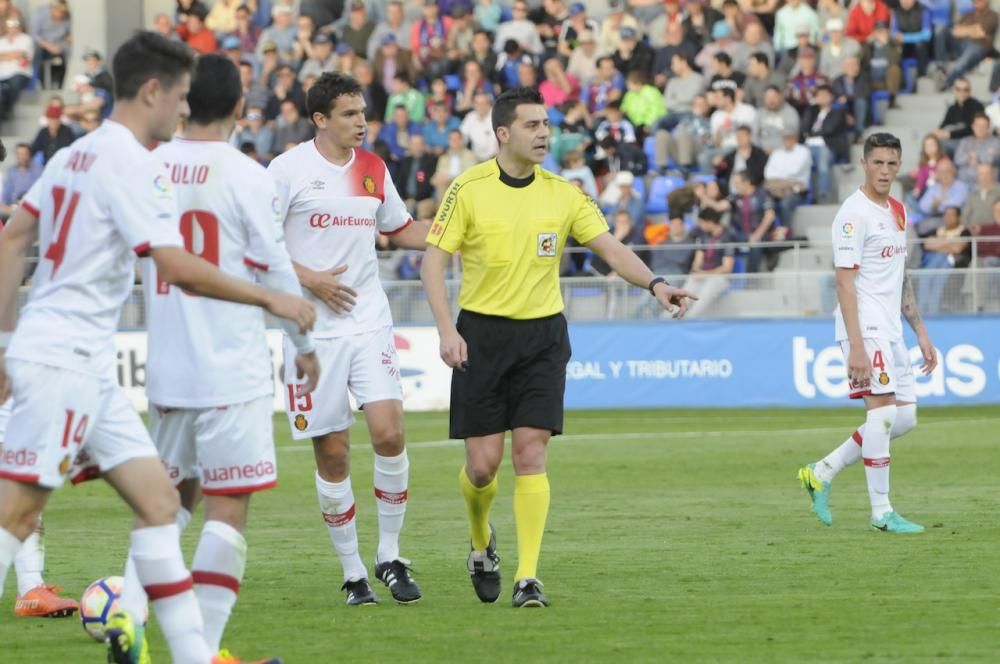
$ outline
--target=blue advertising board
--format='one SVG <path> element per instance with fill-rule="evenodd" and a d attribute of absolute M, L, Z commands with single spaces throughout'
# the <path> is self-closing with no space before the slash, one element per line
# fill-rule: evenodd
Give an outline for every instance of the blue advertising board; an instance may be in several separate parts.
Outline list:
<path fill-rule="evenodd" d="M 566 408 L 631 408 L 680 406 L 699 407 L 832 406 L 848 405 L 846 371 L 841 349 L 834 339 L 833 319 L 794 319 L 786 320 L 736 320 L 599 323 L 574 323 L 569 326 L 573 353 L 568 369 Z M 934 405 L 1000 403 L 1000 316 L 959 316 L 926 319 L 928 329 L 939 356 L 939 366 L 933 374 L 924 377 L 917 369 L 921 362 L 915 339 L 907 328 L 906 342 L 917 374 L 916 389 L 920 403 Z"/>

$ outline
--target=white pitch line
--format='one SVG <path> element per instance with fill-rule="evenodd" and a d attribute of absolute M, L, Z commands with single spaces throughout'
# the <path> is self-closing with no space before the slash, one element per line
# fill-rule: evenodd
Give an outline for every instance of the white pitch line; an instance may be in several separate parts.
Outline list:
<path fill-rule="evenodd" d="M 778 430 L 742 430 L 674 432 L 670 431 L 658 432 L 611 432 L 592 434 L 567 434 L 558 436 L 554 441 L 600 441 L 612 438 L 616 440 L 631 440 L 680 439 L 704 437 L 717 438 L 729 436 L 798 436 L 808 434 L 845 432 L 845 427 L 825 427 Z M 407 442 L 407 447 L 416 449 L 450 447 L 463 445 L 465 441 L 453 439 Z M 958 420 L 943 420 L 918 424 L 922 427 L 976 423 L 1000 423 L 1000 418 L 977 418 Z M 286 445 L 277 447 L 278 452 L 312 452 L 314 447 L 310 445 Z M 369 446 L 359 444 L 358 448 L 370 450 Z"/>

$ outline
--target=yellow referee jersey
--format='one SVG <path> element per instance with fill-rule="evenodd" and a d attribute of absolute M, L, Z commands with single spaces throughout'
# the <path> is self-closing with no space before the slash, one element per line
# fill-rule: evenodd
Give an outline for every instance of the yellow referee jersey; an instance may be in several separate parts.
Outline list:
<path fill-rule="evenodd" d="M 564 308 L 559 281 L 560 260 L 567 238 L 571 235 L 582 245 L 609 230 L 604 216 L 591 198 L 563 178 L 536 166 L 532 175 L 519 181 L 502 172 L 496 160 L 492 159 L 471 168 L 457 178 L 448 189 L 428 236 L 427 242 L 449 253 L 461 251 L 463 270 L 458 306 L 468 311 L 516 319 L 532 319 L 557 314 Z"/>

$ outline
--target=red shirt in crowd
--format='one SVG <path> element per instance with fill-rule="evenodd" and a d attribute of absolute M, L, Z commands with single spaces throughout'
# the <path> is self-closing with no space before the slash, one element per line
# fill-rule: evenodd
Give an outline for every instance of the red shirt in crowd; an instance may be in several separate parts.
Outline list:
<path fill-rule="evenodd" d="M 870 14 L 865 11 L 862 2 L 857 3 L 849 10 L 845 35 L 863 44 L 875 29 L 875 23 L 882 21 L 889 23 L 891 19 L 891 14 L 887 5 L 881 0 L 875 0 L 874 11 Z"/>

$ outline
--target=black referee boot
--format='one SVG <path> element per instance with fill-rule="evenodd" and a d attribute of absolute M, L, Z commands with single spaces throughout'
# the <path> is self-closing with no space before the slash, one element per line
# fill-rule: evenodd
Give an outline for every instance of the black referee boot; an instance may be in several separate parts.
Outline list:
<path fill-rule="evenodd" d="M 473 587 L 479 599 L 484 603 L 494 603 L 498 600 L 501 593 L 500 558 L 497 553 L 495 531 L 491 523 L 490 528 L 490 538 L 485 552 L 471 551 L 467 563 Z"/>
<path fill-rule="evenodd" d="M 548 607 L 549 604 L 547 599 L 541 591 L 543 585 L 540 580 L 533 578 L 519 580 L 515 585 L 512 600 L 512 605 L 516 608 L 541 608 Z"/>

